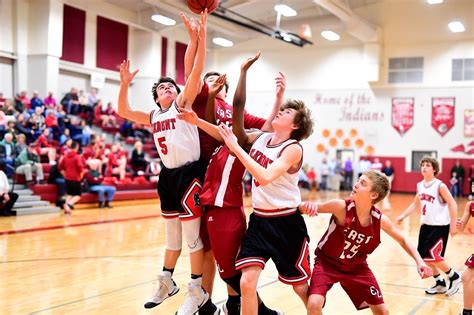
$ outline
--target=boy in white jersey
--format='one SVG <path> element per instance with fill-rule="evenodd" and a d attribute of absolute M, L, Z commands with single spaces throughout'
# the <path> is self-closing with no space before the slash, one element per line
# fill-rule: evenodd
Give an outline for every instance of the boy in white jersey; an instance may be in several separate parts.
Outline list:
<path fill-rule="evenodd" d="M 454 236 L 456 232 L 457 205 L 446 185 L 436 178 L 440 168 L 437 160 L 428 156 L 426 156 L 421 159 L 420 163 L 423 180 L 417 184 L 417 193 L 413 201 L 410 205 L 401 215 L 397 217 L 397 222 L 400 223 L 413 212 L 420 207 L 421 213 L 421 224 L 418 245 L 418 251 L 427 264 L 432 268 L 434 277 L 436 282 L 434 286 L 425 290 L 426 294 L 440 294 L 444 293 L 449 296 L 453 295 L 458 291 L 461 284 L 461 279 L 458 273 L 449 266 L 444 259 L 444 255 L 446 248 L 449 235 Z M 441 276 L 439 270 L 443 271 L 449 277 L 449 286 L 447 286 L 445 280 Z"/>
<path fill-rule="evenodd" d="M 121 82 L 119 95 L 118 110 L 120 116 L 129 120 L 142 124 L 152 126 L 156 147 L 165 167 L 161 171 L 158 186 L 158 192 L 161 202 L 162 215 L 166 220 L 166 246 L 163 271 L 158 278 L 159 285 L 150 300 L 145 304 L 145 308 L 151 308 L 160 304 L 167 298 L 176 294 L 179 290 L 171 277 L 181 251 L 182 235 L 182 229 L 190 251 L 191 269 L 191 279 L 187 296 L 183 304 L 176 313 L 182 315 L 195 314 L 209 298 L 208 293 L 203 290 L 202 285 L 203 246 L 199 234 L 201 208 L 198 195 L 201 189 L 206 165 L 199 161 L 200 152 L 198 131 L 196 127 L 175 119 L 181 108 L 191 108 L 200 87 L 200 77 L 204 68 L 206 36 L 206 22 L 207 12 L 203 12 L 198 25 L 191 25 L 183 14 L 183 21 L 189 32 L 194 34 L 198 40 L 196 54 L 193 66 L 185 85 L 183 92 L 179 94 L 179 89 L 174 81 L 169 78 L 161 78 L 154 86 L 152 90 L 154 100 L 160 109 L 147 112 L 131 109 L 128 102 L 128 87 L 138 71 L 130 72 L 130 60 L 124 61 L 120 67 L 120 74 Z"/>

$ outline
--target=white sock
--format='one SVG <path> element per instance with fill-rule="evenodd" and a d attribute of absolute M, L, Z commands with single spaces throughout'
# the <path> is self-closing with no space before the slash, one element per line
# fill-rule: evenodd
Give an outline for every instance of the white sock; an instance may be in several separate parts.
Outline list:
<path fill-rule="evenodd" d="M 191 281 L 190 283 L 194 286 L 202 286 L 202 277 L 197 277 L 199 278 L 193 279 L 191 277 Z"/>
<path fill-rule="evenodd" d="M 453 277 L 453 276 L 455 273 L 455 271 L 451 268 L 449 272 L 447 273 L 446 273 L 449 278 Z"/>

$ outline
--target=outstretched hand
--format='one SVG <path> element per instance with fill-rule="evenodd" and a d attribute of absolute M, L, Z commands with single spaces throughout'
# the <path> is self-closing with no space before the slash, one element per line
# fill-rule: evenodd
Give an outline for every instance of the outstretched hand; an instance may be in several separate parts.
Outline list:
<path fill-rule="evenodd" d="M 313 217 L 318 215 L 318 205 L 315 203 L 308 202 L 304 202 L 298 207 L 299 211 L 303 214 L 307 214 L 309 217 Z"/>
<path fill-rule="evenodd" d="M 243 71 L 247 71 L 252 65 L 256 60 L 258 60 L 261 54 L 259 51 L 255 56 L 248 58 L 241 66 L 241 70 Z"/>
<path fill-rule="evenodd" d="M 180 113 L 177 114 L 177 118 L 193 125 L 197 125 L 199 119 L 197 115 L 193 110 L 184 108 L 180 108 Z"/>
<path fill-rule="evenodd" d="M 213 96 L 214 97 L 220 92 L 225 85 L 226 81 L 226 74 L 222 74 L 210 85 L 209 86 L 209 95 Z"/>
<path fill-rule="evenodd" d="M 276 87 L 276 94 L 278 98 L 282 98 L 284 95 L 286 88 L 286 79 L 285 75 L 281 72 L 280 71 L 275 79 Z"/>
<path fill-rule="evenodd" d="M 201 19 L 199 22 L 199 26 L 198 33 L 200 38 L 205 38 L 207 27 L 207 7 L 205 10 L 200 13 Z"/>
<path fill-rule="evenodd" d="M 128 59 L 122 62 L 120 66 L 120 79 L 123 84 L 125 84 L 129 85 L 132 81 L 136 75 L 139 71 L 139 69 L 138 69 L 131 73 L 130 70 L 130 60 Z"/>
<path fill-rule="evenodd" d="M 231 128 L 230 128 L 226 125 L 222 123 L 219 126 L 219 132 L 224 141 L 227 146 L 231 151 L 235 152 L 238 147 L 239 149 L 239 146 L 237 138 L 233 132 Z"/>
<path fill-rule="evenodd" d="M 193 40 L 198 38 L 199 22 L 194 19 L 194 17 L 187 18 L 184 13 L 181 12 L 181 18 L 187 31 L 189 36 L 191 40 Z"/>

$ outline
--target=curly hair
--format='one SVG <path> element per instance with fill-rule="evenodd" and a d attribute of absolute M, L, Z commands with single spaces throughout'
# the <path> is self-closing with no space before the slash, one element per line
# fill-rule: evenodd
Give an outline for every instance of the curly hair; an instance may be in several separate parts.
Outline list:
<path fill-rule="evenodd" d="M 280 111 L 289 108 L 294 109 L 296 112 L 293 123 L 299 128 L 294 130 L 293 130 L 290 136 L 290 138 L 300 141 L 307 138 L 311 135 L 313 131 L 313 127 L 314 123 L 311 117 L 311 112 L 305 105 L 303 101 L 299 100 L 288 100 L 280 107 Z"/>

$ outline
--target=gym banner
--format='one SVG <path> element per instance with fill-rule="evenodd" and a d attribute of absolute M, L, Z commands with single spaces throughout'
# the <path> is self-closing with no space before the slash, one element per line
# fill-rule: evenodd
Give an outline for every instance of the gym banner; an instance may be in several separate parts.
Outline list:
<path fill-rule="evenodd" d="M 455 101 L 455 97 L 433 97 L 432 100 L 432 127 L 443 137 L 454 125 Z"/>
<path fill-rule="evenodd" d="M 392 110 L 391 119 L 393 128 L 398 131 L 401 136 L 402 136 L 413 126 L 414 122 L 414 98 L 407 98 L 393 97 L 392 100 Z"/>
<path fill-rule="evenodd" d="M 474 137 L 474 109 L 465 109 L 464 112 L 464 136 L 467 137 Z"/>

